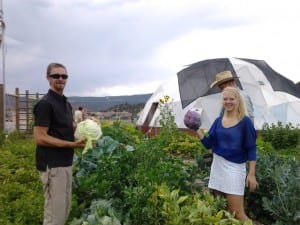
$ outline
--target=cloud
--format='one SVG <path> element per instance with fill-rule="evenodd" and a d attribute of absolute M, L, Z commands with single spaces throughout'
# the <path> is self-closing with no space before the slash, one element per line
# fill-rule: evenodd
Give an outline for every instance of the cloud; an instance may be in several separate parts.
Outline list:
<path fill-rule="evenodd" d="M 124 95 L 131 94 L 148 93 L 155 90 L 158 84 L 169 81 L 185 65 L 209 58 L 222 57 L 245 57 L 265 60 L 276 70 L 296 82 L 297 78 L 297 63 L 300 57 L 293 53 L 300 51 L 297 42 L 299 35 L 295 30 L 300 24 L 294 1 L 277 1 L 270 4 L 259 0 L 244 2 L 235 0 L 221 1 L 212 0 L 194 1 L 167 0 L 163 1 L 155 0 L 150 1 L 146 0 L 95 0 L 91 1 L 79 0 L 12 0 L 4 2 L 4 19 L 6 23 L 6 56 L 6 76 L 7 90 L 13 92 L 15 87 L 33 92 L 46 92 L 48 88 L 48 83 L 45 78 L 45 72 L 47 64 L 54 61 L 63 63 L 67 66 L 70 78 L 66 91 L 66 95 L 89 96 Z"/>

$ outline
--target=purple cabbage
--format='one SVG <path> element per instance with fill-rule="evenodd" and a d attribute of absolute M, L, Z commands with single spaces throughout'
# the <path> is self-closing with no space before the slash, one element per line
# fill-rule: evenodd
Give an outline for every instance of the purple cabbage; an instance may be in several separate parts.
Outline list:
<path fill-rule="evenodd" d="M 196 111 L 188 110 L 184 117 L 184 122 L 185 126 L 189 128 L 190 129 L 194 130 L 198 130 L 202 123 L 201 120 L 200 114 Z"/>

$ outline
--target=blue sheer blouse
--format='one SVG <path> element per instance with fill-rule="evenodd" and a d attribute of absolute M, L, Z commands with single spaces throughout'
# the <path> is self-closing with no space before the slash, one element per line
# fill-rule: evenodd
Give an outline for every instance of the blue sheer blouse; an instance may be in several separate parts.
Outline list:
<path fill-rule="evenodd" d="M 256 132 L 253 123 L 250 118 L 246 116 L 234 126 L 226 128 L 222 126 L 222 115 L 215 120 L 210 129 L 207 136 L 204 137 L 201 141 L 205 148 L 210 149 L 216 154 L 217 154 L 232 162 L 238 163 L 242 163 L 248 161 L 256 160 Z"/>

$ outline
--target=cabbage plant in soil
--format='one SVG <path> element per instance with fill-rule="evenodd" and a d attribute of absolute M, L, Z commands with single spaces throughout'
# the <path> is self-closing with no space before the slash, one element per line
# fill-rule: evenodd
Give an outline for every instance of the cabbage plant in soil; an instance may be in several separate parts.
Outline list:
<path fill-rule="evenodd" d="M 159 146 L 155 145 L 156 141 L 153 139 L 141 142 L 141 144 L 134 147 L 125 145 L 107 136 L 103 136 L 98 142 L 97 146 L 83 156 L 77 155 L 74 165 L 74 187 L 73 192 L 76 196 L 77 204 L 80 208 L 88 208 L 92 201 L 96 199 L 111 199 L 113 208 L 122 213 L 121 219 L 129 221 L 135 221 L 135 224 L 150 224 L 149 221 L 155 222 L 156 218 L 154 219 L 152 214 L 157 214 L 156 208 L 148 207 L 148 199 L 154 190 L 154 184 L 164 182 L 173 187 L 181 187 L 183 191 L 190 191 L 191 182 L 195 179 L 196 174 L 191 167 L 185 165 L 179 160 L 174 159 L 164 152 Z M 141 209 L 148 209 L 142 212 Z"/>

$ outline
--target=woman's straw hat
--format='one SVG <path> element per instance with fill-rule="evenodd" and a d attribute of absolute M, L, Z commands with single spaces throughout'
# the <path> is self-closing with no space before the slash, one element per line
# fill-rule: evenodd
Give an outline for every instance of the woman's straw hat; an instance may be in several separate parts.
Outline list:
<path fill-rule="evenodd" d="M 211 88 L 215 86 L 217 86 L 221 84 L 235 79 L 239 77 L 233 77 L 232 73 L 230 72 L 232 71 L 224 71 L 222 72 L 221 72 L 217 74 L 216 73 L 216 78 L 214 82 L 210 85 L 210 89 Z"/>

